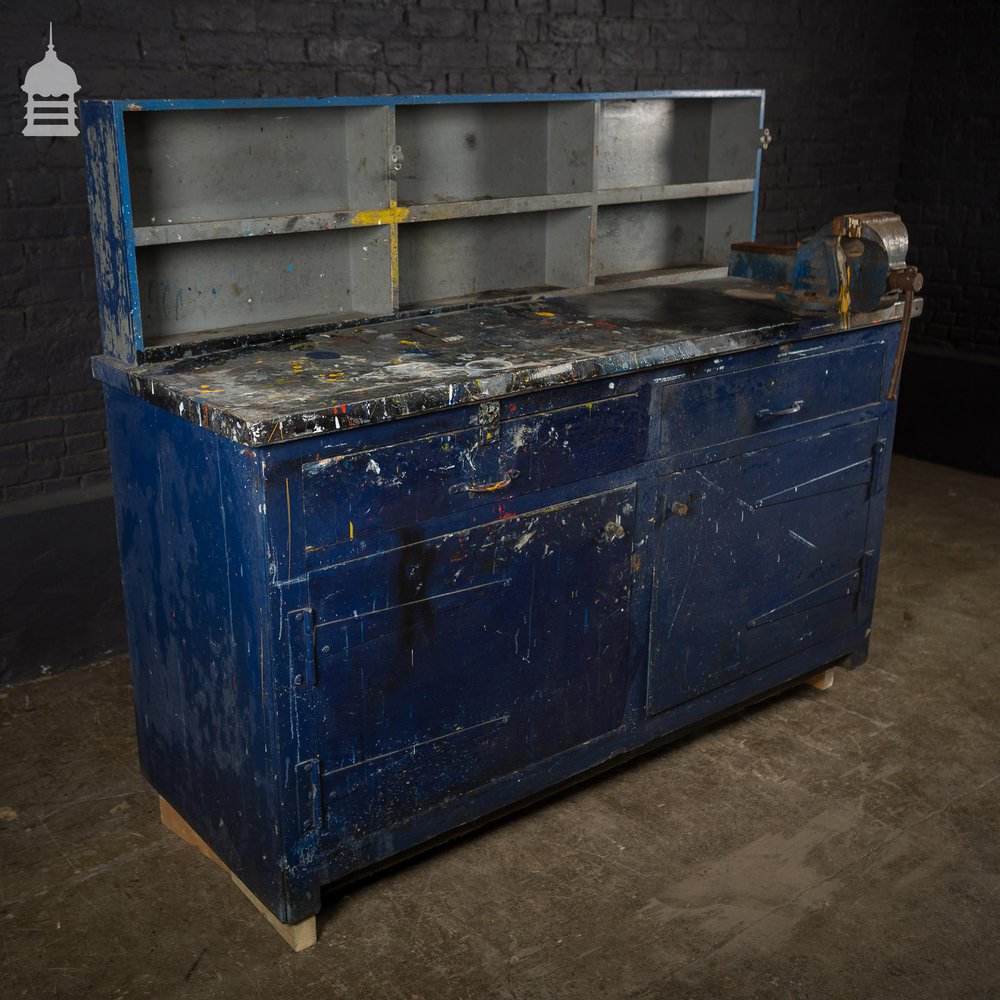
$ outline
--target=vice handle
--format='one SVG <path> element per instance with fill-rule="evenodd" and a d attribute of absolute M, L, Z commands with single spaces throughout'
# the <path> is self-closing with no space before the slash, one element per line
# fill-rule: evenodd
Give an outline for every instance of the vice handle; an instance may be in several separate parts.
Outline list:
<path fill-rule="evenodd" d="M 774 410 L 766 408 L 757 411 L 755 416 L 759 419 L 768 419 L 786 416 L 793 415 L 801 411 L 804 405 L 804 400 L 796 400 L 784 409 Z"/>

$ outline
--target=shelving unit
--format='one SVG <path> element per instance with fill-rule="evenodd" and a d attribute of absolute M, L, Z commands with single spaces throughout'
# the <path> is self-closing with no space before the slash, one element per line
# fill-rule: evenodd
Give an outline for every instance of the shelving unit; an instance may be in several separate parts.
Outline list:
<path fill-rule="evenodd" d="M 134 260 L 127 348 L 106 344 L 105 351 L 139 361 L 221 345 L 391 315 L 399 309 L 663 282 L 724 268 L 731 243 L 753 239 L 762 99 L 760 92 L 695 92 L 633 95 L 527 95 L 502 101 L 472 97 L 297 101 L 106 103 L 118 124 L 118 163 L 128 179 L 123 217 L 127 252 Z"/>

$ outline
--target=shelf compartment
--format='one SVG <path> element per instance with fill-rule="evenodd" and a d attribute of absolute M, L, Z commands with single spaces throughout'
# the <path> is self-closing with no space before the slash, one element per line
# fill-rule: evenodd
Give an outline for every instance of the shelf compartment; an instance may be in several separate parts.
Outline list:
<path fill-rule="evenodd" d="M 594 103 L 590 101 L 540 102 L 398 106 L 396 110 L 396 142 L 402 147 L 404 161 L 396 177 L 399 204 L 418 205 L 591 191 L 593 182 Z"/>
<path fill-rule="evenodd" d="M 594 270 L 596 278 L 610 281 L 640 272 L 700 265 L 704 263 L 706 201 L 702 198 L 654 203 L 630 203 L 599 207 L 598 212 Z"/>
<path fill-rule="evenodd" d="M 596 283 L 602 284 L 629 281 L 641 276 L 659 276 L 679 268 L 721 267 L 727 264 L 731 243 L 749 240 L 752 235 L 753 192 L 716 197 L 605 205 L 598 207 L 594 269 Z"/>
<path fill-rule="evenodd" d="M 277 108 L 159 111 L 125 115 L 133 223 L 140 230 L 187 223 L 257 220 L 283 216 L 389 207 L 388 150 L 391 122 L 390 108 L 376 107 Z M 144 235 L 145 242 L 159 242 Z"/>
<path fill-rule="evenodd" d="M 754 98 L 678 98 L 619 100 L 601 102 L 598 149 L 595 171 L 598 189 L 633 188 L 743 179 L 755 176 L 759 137 L 759 100 Z"/>
<path fill-rule="evenodd" d="M 146 349 L 240 335 L 264 329 L 280 329 L 390 314 L 392 310 L 391 287 L 390 226 L 293 234 L 271 239 L 235 239 L 137 248 L 137 263 L 144 344 Z"/>
<path fill-rule="evenodd" d="M 577 208 L 543 212 L 409 224 L 399 227 L 399 301 L 404 308 L 458 301 L 476 301 L 488 298 L 586 286 L 589 282 L 589 243 L 591 208 Z"/>

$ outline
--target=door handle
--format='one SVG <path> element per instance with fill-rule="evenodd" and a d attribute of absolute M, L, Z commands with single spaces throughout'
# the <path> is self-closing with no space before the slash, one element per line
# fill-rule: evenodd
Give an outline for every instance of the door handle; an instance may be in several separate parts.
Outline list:
<path fill-rule="evenodd" d="M 793 415 L 801 411 L 804 405 L 804 400 L 796 400 L 784 409 L 774 410 L 765 408 L 757 411 L 755 416 L 759 419 L 767 419 Z"/>

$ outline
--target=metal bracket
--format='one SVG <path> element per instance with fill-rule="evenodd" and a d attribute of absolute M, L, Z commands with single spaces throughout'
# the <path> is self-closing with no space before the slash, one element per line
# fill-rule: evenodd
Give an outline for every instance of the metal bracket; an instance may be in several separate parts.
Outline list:
<path fill-rule="evenodd" d="M 772 135 L 769 129 L 765 127 L 760 133 L 759 137 L 759 141 L 761 149 L 766 150 L 769 146 L 772 140 Z"/>
<path fill-rule="evenodd" d="M 289 629 L 290 665 L 291 684 L 296 687 L 314 686 L 317 682 L 314 631 L 314 618 L 312 608 L 301 608 L 289 613 L 287 617 Z"/>
<path fill-rule="evenodd" d="M 402 168 L 404 156 L 401 146 L 397 144 L 391 147 L 389 155 L 389 173 L 390 177 L 394 177 Z"/>
<path fill-rule="evenodd" d="M 318 757 L 296 764 L 295 772 L 298 787 L 299 815 L 300 830 L 304 833 L 313 833 L 322 829 L 323 821 L 321 786 L 321 763 Z"/>

